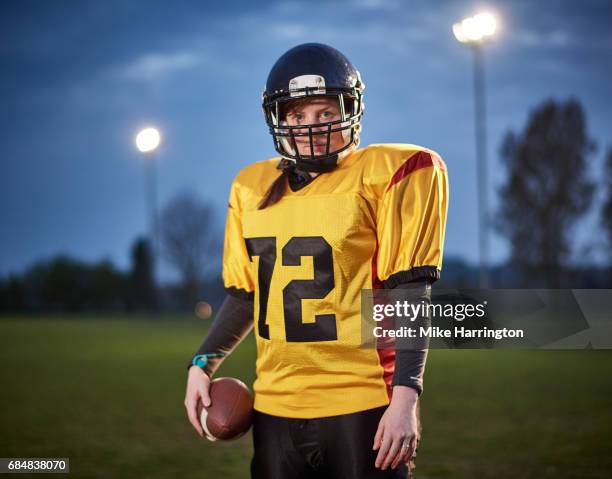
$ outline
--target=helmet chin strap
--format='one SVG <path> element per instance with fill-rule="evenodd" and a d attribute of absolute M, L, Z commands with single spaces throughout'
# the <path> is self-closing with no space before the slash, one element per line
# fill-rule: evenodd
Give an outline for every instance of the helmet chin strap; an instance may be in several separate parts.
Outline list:
<path fill-rule="evenodd" d="M 312 160 L 304 158 L 295 160 L 296 168 L 303 171 L 311 172 L 315 172 L 322 173 L 331 171 L 335 169 L 337 165 L 338 155 L 332 155 L 319 159 Z"/>
<path fill-rule="evenodd" d="M 337 167 L 340 160 L 355 150 L 358 145 L 354 143 L 350 147 L 338 154 L 326 156 L 326 157 L 315 159 L 303 158 L 294 160 L 296 168 L 302 171 L 322 173 L 332 171 Z"/>

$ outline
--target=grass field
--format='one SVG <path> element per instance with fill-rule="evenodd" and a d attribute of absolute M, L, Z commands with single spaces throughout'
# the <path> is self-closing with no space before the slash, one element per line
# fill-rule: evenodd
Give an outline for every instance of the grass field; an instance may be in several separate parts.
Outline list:
<path fill-rule="evenodd" d="M 210 322 L 183 318 L 146 319 L 84 318 L 0 319 L 0 457 L 70 457 L 73 478 L 247 478 L 252 450 L 250 434 L 233 443 L 211 443 L 198 437 L 186 419 L 183 403 L 187 360 L 199 344 Z M 612 351 L 432 351 L 429 357 L 422 406 L 424 430 L 417 465 L 417 478 L 611 478 L 612 462 Z M 254 378 L 255 344 L 251 335 L 224 364 L 218 375 L 239 377 L 250 385 Z"/>

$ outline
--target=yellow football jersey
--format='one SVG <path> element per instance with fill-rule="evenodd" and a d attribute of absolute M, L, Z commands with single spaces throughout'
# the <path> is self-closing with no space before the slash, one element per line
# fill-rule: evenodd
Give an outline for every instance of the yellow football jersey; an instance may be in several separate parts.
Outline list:
<path fill-rule="evenodd" d="M 238 173 L 231 187 L 224 242 L 223 277 L 225 286 L 231 293 L 247 295 L 254 299 L 254 328 L 257 346 L 256 379 L 254 386 L 256 410 L 278 416 L 308 419 L 356 412 L 389 404 L 395 357 L 394 350 L 361 348 L 361 290 L 393 285 L 420 277 L 439 278 L 442 261 L 448 198 L 447 170 L 443 160 L 433 151 L 416 145 L 380 144 L 356 150 L 342 159 L 335 170 L 320 175 L 296 192 L 288 189 L 280 202 L 258 211 L 258 204 L 279 173 L 277 157 L 247 166 Z"/>

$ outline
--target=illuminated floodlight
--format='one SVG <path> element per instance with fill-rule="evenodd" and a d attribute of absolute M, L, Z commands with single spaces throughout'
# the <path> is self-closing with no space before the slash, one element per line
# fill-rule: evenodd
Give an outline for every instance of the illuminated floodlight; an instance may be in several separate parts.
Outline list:
<path fill-rule="evenodd" d="M 160 142 L 160 133 L 156 128 L 150 127 L 142 130 L 137 134 L 136 139 L 136 145 L 139 151 L 143 153 L 152 152 L 159 146 Z"/>
<path fill-rule="evenodd" d="M 460 22 L 454 24 L 452 28 L 455 36 L 458 41 L 462 43 L 480 43 L 491 37 L 495 34 L 497 27 L 497 22 L 495 17 L 491 13 L 483 12 L 464 19 Z"/>

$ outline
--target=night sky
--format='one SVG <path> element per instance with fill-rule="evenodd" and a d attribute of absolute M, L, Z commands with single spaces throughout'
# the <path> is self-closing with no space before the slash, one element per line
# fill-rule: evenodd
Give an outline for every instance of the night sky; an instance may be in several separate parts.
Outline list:
<path fill-rule="evenodd" d="M 299 43 L 313 41 L 331 44 L 347 55 L 359 69 L 366 84 L 363 144 L 390 142 L 416 143 L 439 151 L 449 168 L 450 198 L 445 254 L 475 262 L 478 258 L 471 52 L 453 39 L 451 24 L 484 8 L 498 15 L 500 30 L 494 42 L 486 47 L 486 60 L 489 144 L 490 204 L 497 206 L 497 190 L 505 175 L 497 155 L 504 133 L 523 128 L 531 110 L 544 100 L 577 98 L 586 109 L 589 135 L 598 143 L 598 150 L 590 159 L 590 175 L 599 176 L 605 149 L 612 146 L 612 28 L 612 1 L 501 1 L 496 3 L 392 0 L 239 2 L 167 1 L 40 1 L 1 1 L 0 6 L 0 220 L 2 235 L 0 275 L 19 271 L 36 260 L 63 252 L 91 261 L 106 257 L 122 268 L 128 267 L 130 244 L 149 227 L 145 209 L 143 161 L 134 146 L 134 135 L 141 127 L 153 124 L 160 128 L 164 141 L 158 155 L 159 207 L 176 193 L 189 189 L 214 205 L 218 214 L 213 229 L 222 229 L 230 182 L 240 167 L 275 155 L 260 107 L 261 91 L 272 63 L 286 50 Z M 599 242 L 598 197 L 588 218 L 577 227 L 576 253 Z M 507 240 L 492 234 L 492 258 L 497 264 L 508 257 Z M 174 276 L 166 267 L 164 277 Z"/>

